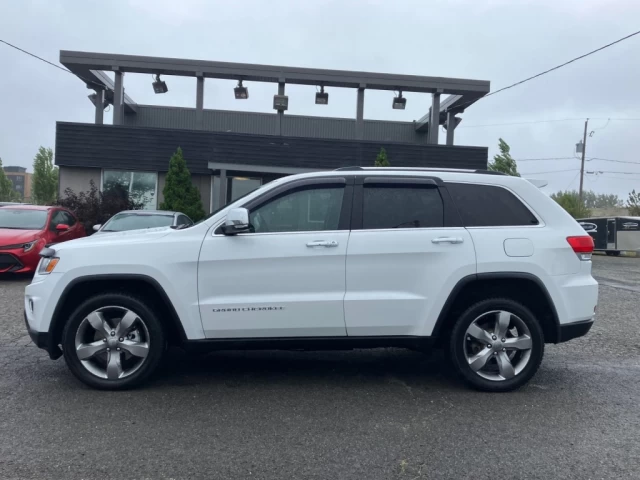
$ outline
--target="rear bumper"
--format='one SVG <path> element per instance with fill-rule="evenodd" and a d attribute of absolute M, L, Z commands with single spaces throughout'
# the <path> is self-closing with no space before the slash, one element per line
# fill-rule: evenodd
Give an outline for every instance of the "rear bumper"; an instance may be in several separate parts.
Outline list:
<path fill-rule="evenodd" d="M 594 322 L 594 319 L 588 319 L 590 320 L 583 321 L 560 325 L 559 328 L 558 343 L 566 342 L 575 338 L 583 336 L 587 334 L 591 328 Z"/>
<path fill-rule="evenodd" d="M 58 345 L 52 345 L 50 332 L 38 332 L 30 328 L 27 317 L 26 310 L 24 316 L 26 327 L 29 335 L 32 340 L 37 347 L 43 349 L 48 352 L 49 356 L 52 360 L 59 358 L 62 354 L 62 352 Z"/>

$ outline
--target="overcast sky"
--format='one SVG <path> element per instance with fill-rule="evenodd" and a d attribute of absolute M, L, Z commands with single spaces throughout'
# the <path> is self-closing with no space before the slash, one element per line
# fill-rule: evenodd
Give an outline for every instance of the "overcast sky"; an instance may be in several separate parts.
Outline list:
<path fill-rule="evenodd" d="M 0 0 L 0 38 L 58 64 L 60 49 L 101 52 L 465 78 L 490 80 L 493 91 L 594 49 L 640 29 L 640 0 L 373 0 L 235 0 Z M 456 133 L 456 144 L 488 146 L 491 158 L 496 152 L 499 136 L 509 142 L 515 159 L 571 157 L 584 129 L 584 118 L 590 118 L 587 156 L 639 164 L 589 160 L 586 170 L 607 172 L 585 177 L 585 188 L 625 196 L 633 188 L 640 190 L 639 120 L 640 116 L 640 35 L 540 78 L 478 102 L 466 111 Z M 0 155 L 4 164 L 30 167 L 39 145 L 54 147 L 56 121 L 93 122 L 94 108 L 87 98 L 89 92 L 79 79 L 0 43 Z M 150 75 L 125 75 L 125 90 L 137 103 L 195 107 L 195 78 L 166 77 L 170 93 L 153 95 Z M 355 117 L 356 95 L 354 90 L 331 89 L 328 107 L 314 105 L 314 87 L 287 86 L 290 114 Z M 250 100 L 234 101 L 231 81 L 208 80 L 205 89 L 205 108 L 237 109 L 270 113 L 275 84 L 250 84 Z M 392 92 L 368 92 L 365 101 L 365 118 L 410 121 L 423 117 L 430 104 L 430 95 L 409 94 L 405 111 L 391 110 Z M 528 175 L 549 180 L 548 191 L 578 187 L 578 159 L 518 162 L 521 174 L 567 170 L 560 173 Z M 575 119 L 568 121 L 496 126 L 478 125 L 555 120 Z M 104 121 L 112 122 L 109 112 Z"/>

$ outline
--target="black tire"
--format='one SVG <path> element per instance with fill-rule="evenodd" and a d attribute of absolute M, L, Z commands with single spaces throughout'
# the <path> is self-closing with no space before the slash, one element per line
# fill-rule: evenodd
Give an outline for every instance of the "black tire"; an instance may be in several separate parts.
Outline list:
<path fill-rule="evenodd" d="M 166 347 L 165 333 L 162 324 L 153 310 L 144 299 L 122 293 L 112 292 L 96 295 L 83 302 L 72 314 L 66 324 L 62 336 L 62 347 L 66 364 L 71 371 L 79 380 L 93 388 L 105 390 L 119 390 L 135 387 L 146 381 L 159 365 Z M 85 368 L 76 353 L 75 340 L 76 334 L 83 320 L 93 311 L 108 306 L 122 307 L 136 312 L 145 325 L 149 336 L 148 342 L 149 350 L 140 367 L 130 375 L 124 378 L 112 380 L 95 375 Z"/>
<path fill-rule="evenodd" d="M 544 336 L 541 326 L 531 311 L 522 304 L 507 298 L 493 298 L 478 302 L 467 309 L 456 322 L 453 328 L 449 344 L 450 357 L 454 366 L 465 382 L 476 389 L 489 392 L 505 392 L 517 389 L 527 383 L 534 375 L 538 369 L 543 357 L 544 349 Z M 501 310 L 509 312 L 519 317 L 525 324 L 529 330 L 531 337 L 531 355 L 528 362 L 522 370 L 512 378 L 499 380 L 490 380 L 482 377 L 471 368 L 465 354 L 465 336 L 468 328 L 472 322 L 483 314 L 495 310 Z"/>

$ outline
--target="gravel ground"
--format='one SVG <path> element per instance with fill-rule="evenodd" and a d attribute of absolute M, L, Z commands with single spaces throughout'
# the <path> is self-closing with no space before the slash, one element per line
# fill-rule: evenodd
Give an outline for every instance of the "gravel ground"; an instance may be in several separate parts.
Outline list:
<path fill-rule="evenodd" d="M 640 259 L 595 257 L 594 274 L 602 284 L 597 322 L 588 336 L 560 345 L 548 345 L 541 369 L 527 387 L 509 394 L 484 394 L 466 389 L 449 370 L 440 352 L 428 357 L 398 349 L 325 353 L 270 352 L 221 352 L 198 358 L 188 357 L 178 350 L 170 352 L 167 364 L 147 387 L 129 392 L 99 392 L 86 388 L 72 377 L 61 360 L 53 362 L 25 338 L 22 314 L 22 292 L 29 280 L 0 278 L 0 478 L 166 478 L 463 479 L 640 478 Z"/>

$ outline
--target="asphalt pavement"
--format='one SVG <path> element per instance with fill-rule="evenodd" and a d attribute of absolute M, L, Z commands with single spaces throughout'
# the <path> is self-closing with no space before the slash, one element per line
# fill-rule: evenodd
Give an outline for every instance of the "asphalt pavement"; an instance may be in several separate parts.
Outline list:
<path fill-rule="evenodd" d="M 263 479 L 582 479 L 640 478 L 640 259 L 595 257 L 594 274 L 602 284 L 596 324 L 587 336 L 562 345 L 548 345 L 541 369 L 526 388 L 507 394 L 486 394 L 467 389 L 450 370 L 440 352 L 429 356 L 399 349 L 360 350 L 347 352 L 220 352 L 201 357 L 189 357 L 177 349 L 170 352 L 167 361 L 154 380 L 141 389 L 122 392 L 99 392 L 86 387 L 69 374 L 62 359 L 53 362 L 25 336 L 22 308 L 23 290 L 29 279 L 0 278 L 0 478 L 121 479 L 148 479 L 152 478 Z"/>

